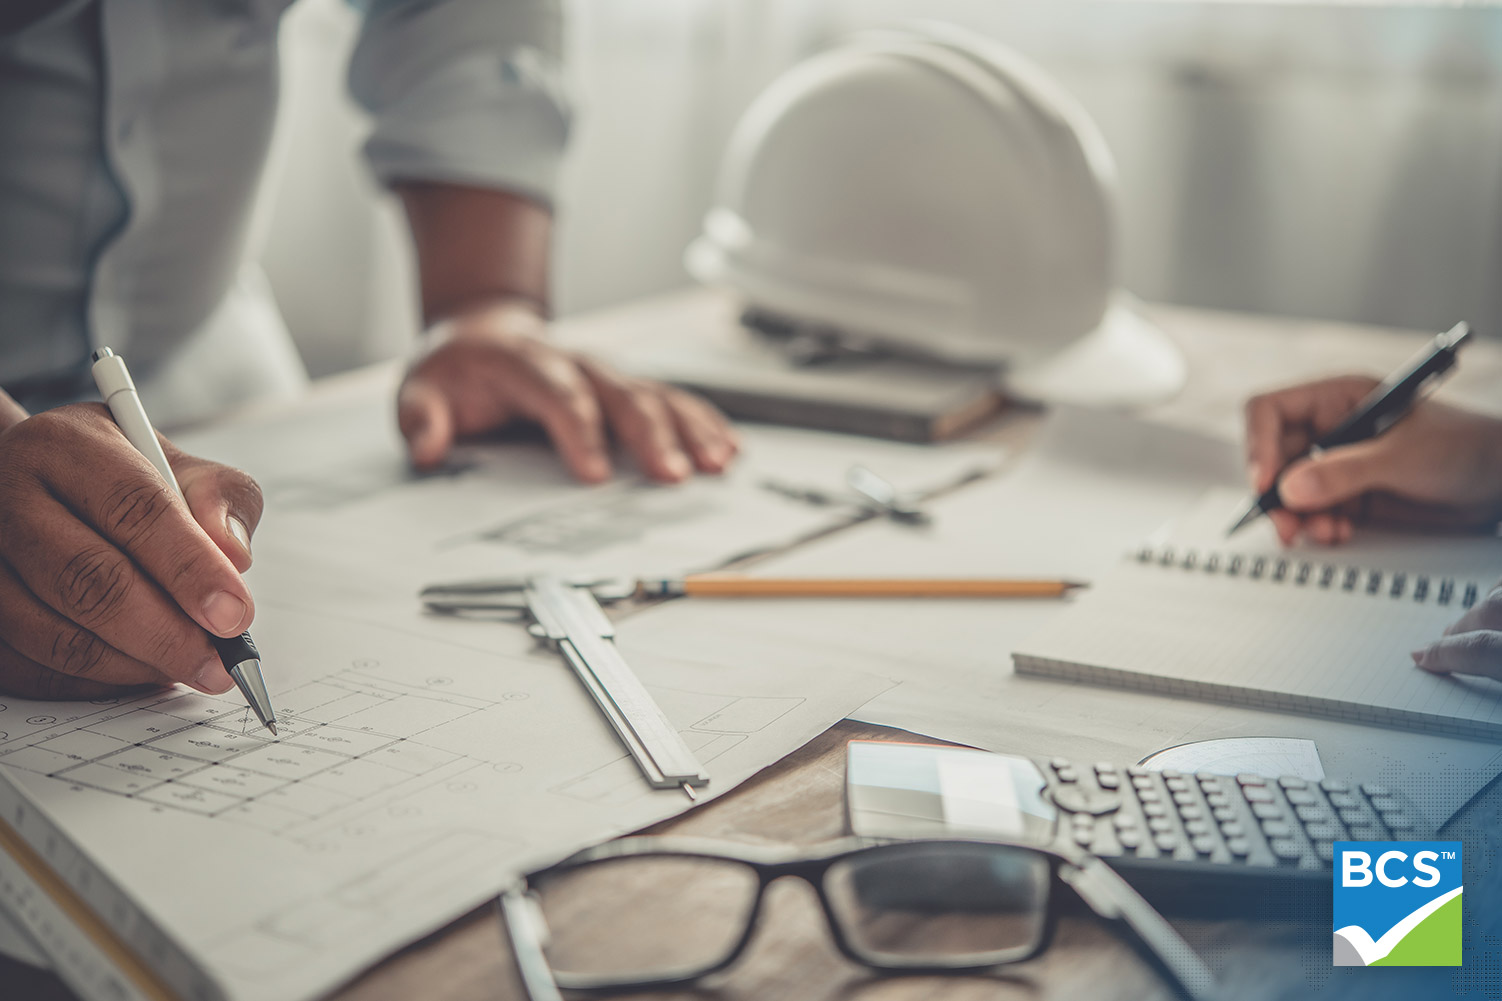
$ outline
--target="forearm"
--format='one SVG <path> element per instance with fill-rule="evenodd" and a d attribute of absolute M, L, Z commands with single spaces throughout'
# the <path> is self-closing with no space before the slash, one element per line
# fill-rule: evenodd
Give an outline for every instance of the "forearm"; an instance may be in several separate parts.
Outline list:
<path fill-rule="evenodd" d="M 425 182 L 404 182 L 395 187 L 403 202 L 416 247 L 424 325 L 429 326 L 466 310 L 489 303 L 523 300 L 545 314 L 548 307 L 548 264 L 552 226 L 551 213 L 545 206 L 504 191 Z"/>

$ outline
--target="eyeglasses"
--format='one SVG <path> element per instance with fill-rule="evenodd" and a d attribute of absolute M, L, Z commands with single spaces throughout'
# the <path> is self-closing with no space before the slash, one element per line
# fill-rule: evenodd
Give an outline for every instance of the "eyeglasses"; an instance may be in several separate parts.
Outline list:
<path fill-rule="evenodd" d="M 838 949 L 852 961 L 887 972 L 977 972 L 1034 958 L 1050 943 L 1060 909 L 1058 884 L 1068 886 L 1100 917 L 1123 927 L 1130 941 L 1184 999 L 1203 1001 L 1214 994 L 1214 976 L 1177 932 L 1104 862 L 1082 853 L 1015 844 L 960 840 L 878 843 L 853 837 L 797 853 L 678 838 L 641 837 L 608 842 L 528 875 L 501 895 L 497 903 L 530 1001 L 559 1001 L 559 990 L 597 992 L 664 987 L 689 982 L 731 966 L 750 942 L 767 886 L 786 875 L 802 879 L 816 890 Z"/>

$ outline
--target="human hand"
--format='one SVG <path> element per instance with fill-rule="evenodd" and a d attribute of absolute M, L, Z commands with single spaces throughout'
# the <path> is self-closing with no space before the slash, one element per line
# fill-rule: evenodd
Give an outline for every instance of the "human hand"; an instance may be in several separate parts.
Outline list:
<path fill-rule="evenodd" d="M 1246 406 L 1247 451 L 1252 487 L 1259 495 L 1277 479 L 1284 508 L 1269 513 L 1280 537 L 1286 545 L 1302 534 L 1323 545 L 1348 541 L 1357 523 L 1366 521 L 1406 526 L 1463 529 L 1495 524 L 1502 516 L 1502 421 L 1427 399 L 1383 435 L 1292 462 L 1279 480 L 1284 465 L 1307 449 L 1312 440 L 1337 425 L 1379 382 L 1368 377 L 1348 376 L 1309 383 L 1253 397 Z"/>
<path fill-rule="evenodd" d="M 1452 673 L 1486 676 L 1502 680 L 1502 581 L 1488 595 L 1447 628 L 1441 638 L 1427 647 L 1412 654 L 1416 665 L 1432 673 Z"/>
<path fill-rule="evenodd" d="M 457 436 L 493 430 L 518 419 L 540 422 L 571 473 L 586 483 L 604 482 L 612 474 L 605 431 L 611 430 L 651 478 L 665 482 L 680 482 L 693 472 L 720 473 L 739 451 L 736 434 L 717 410 L 695 395 L 654 382 L 626 377 L 595 361 L 563 350 L 540 339 L 546 324 L 534 309 L 516 302 L 468 311 L 435 327 L 430 348 L 409 371 L 398 393 L 398 421 L 414 464 L 421 469 L 435 468 L 447 456 Z"/>
<path fill-rule="evenodd" d="M 254 616 L 253 600 L 240 575 L 252 562 L 248 543 L 263 510 L 259 488 L 246 473 L 187 455 L 162 438 L 163 447 L 188 502 L 184 505 L 149 462 L 125 439 L 102 404 L 79 404 L 27 417 L 21 410 L 0 417 L 0 692 L 35 698 L 89 698 L 112 695 L 123 688 L 181 682 L 209 694 L 227 691 L 233 684 L 203 630 L 228 638 L 245 631 Z"/>

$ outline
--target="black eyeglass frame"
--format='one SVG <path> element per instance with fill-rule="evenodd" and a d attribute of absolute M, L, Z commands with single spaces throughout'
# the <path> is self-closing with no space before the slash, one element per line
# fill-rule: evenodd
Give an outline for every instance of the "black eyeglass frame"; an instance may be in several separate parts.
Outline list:
<path fill-rule="evenodd" d="M 500 895 L 496 904 L 517 960 L 518 971 L 531 1001 L 560 1001 L 560 989 L 583 995 L 650 990 L 684 985 L 725 970 L 739 960 L 755 933 L 767 887 L 787 875 L 801 879 L 814 889 L 837 949 L 851 961 L 880 972 L 899 974 L 960 974 L 992 971 L 1037 957 L 1051 945 L 1061 910 L 1060 882 L 1082 899 L 1099 918 L 1124 927 L 1129 941 L 1183 999 L 1205 1001 L 1216 996 L 1216 979 L 1181 936 L 1111 868 L 1095 856 L 1068 848 L 961 838 L 902 841 L 850 837 L 800 850 L 775 849 L 681 837 L 636 837 L 616 840 L 586 849 L 558 863 L 529 872 Z M 758 884 L 741 936 L 722 958 L 701 968 L 667 977 L 646 979 L 560 978 L 552 969 L 544 953 L 545 929 L 536 927 L 541 908 L 528 882 L 546 873 L 617 859 L 653 857 L 693 858 L 742 864 L 756 873 Z M 850 942 L 824 886 L 824 875 L 837 863 L 861 856 L 936 845 L 1002 848 L 1041 856 L 1049 866 L 1048 895 L 1044 905 L 1043 926 L 1035 943 L 1008 957 L 979 964 L 958 958 L 953 962 L 897 962 L 869 955 Z"/>

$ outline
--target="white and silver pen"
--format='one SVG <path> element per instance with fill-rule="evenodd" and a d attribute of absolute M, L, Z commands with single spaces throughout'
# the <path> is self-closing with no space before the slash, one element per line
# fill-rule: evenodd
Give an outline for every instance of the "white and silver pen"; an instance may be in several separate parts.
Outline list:
<path fill-rule="evenodd" d="M 92 373 L 99 390 L 115 421 L 128 441 L 152 464 L 180 499 L 184 496 L 136 391 L 135 385 L 123 360 L 106 346 L 93 353 Z M 249 634 L 245 632 L 236 637 L 224 639 L 209 632 L 209 638 L 226 670 L 259 720 L 273 735 L 277 734 L 276 718 L 261 674 L 259 653 Z"/>

